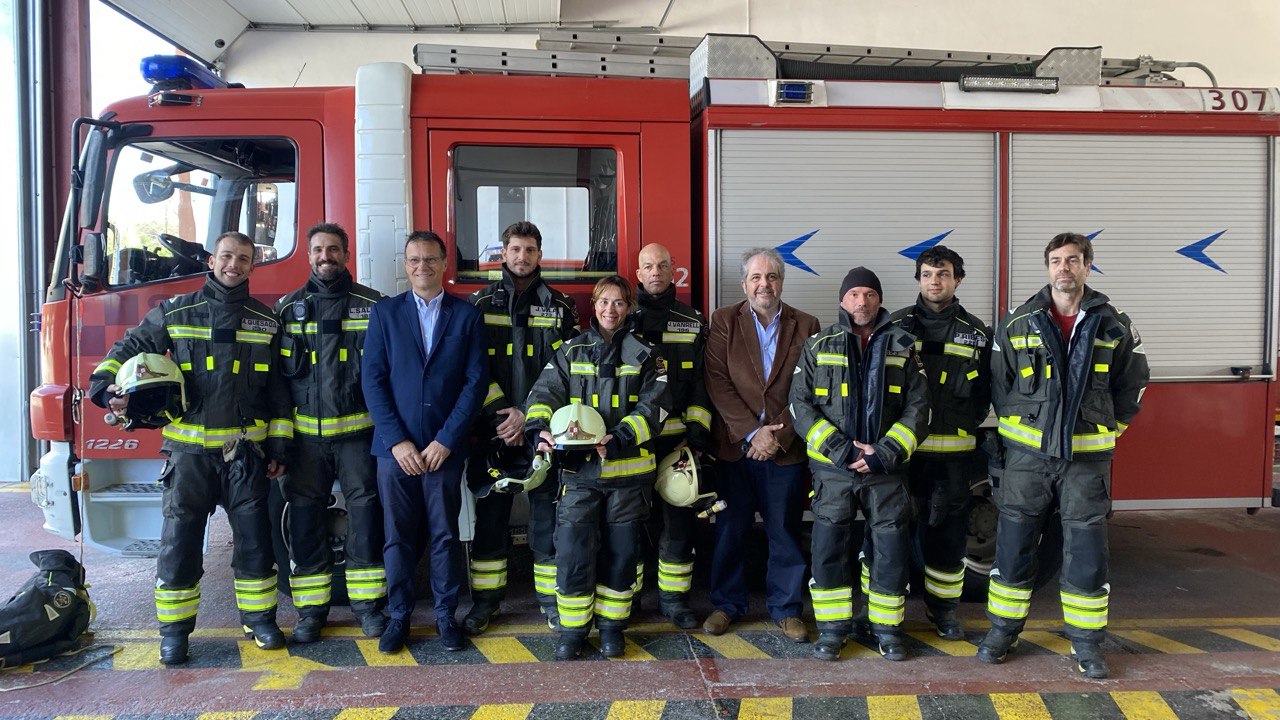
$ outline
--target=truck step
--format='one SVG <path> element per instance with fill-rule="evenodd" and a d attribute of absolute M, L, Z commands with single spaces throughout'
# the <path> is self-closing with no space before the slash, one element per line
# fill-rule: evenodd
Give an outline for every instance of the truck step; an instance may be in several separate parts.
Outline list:
<path fill-rule="evenodd" d="M 118 483 L 93 491 L 98 500 L 111 500 L 118 499 L 114 496 L 159 496 L 164 492 L 161 484 L 154 482 L 146 483 Z"/>
<path fill-rule="evenodd" d="M 149 540 L 137 540 L 124 547 L 121 551 L 121 555 L 125 557 L 142 558 L 153 558 L 158 556 L 161 548 L 161 542 L 157 539 Z"/>

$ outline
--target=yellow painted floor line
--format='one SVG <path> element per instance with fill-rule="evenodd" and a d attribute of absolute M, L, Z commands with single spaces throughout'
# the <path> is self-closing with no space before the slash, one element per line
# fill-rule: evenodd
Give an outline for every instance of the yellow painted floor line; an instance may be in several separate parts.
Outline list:
<path fill-rule="evenodd" d="M 251 720 L 257 715 L 257 711 L 234 711 L 230 712 L 209 712 L 203 713 L 197 717 L 197 720 Z"/>
<path fill-rule="evenodd" d="M 731 634 L 716 636 L 703 634 L 698 636 L 698 639 L 726 658 L 733 659 L 768 659 L 769 655 L 739 636 Z"/>
<path fill-rule="evenodd" d="M 31 490 L 29 482 L 23 482 L 19 483 L 15 483 L 0 485 L 0 492 L 21 493 L 30 493 Z"/>
<path fill-rule="evenodd" d="M 1128 720 L 1178 720 L 1176 715 L 1161 696 L 1157 692 L 1149 691 L 1117 691 L 1111 693 L 1113 700 Z"/>
<path fill-rule="evenodd" d="M 1000 720 L 1050 720 L 1051 716 L 1041 697 L 1034 693 L 994 693 L 989 696 Z"/>
<path fill-rule="evenodd" d="M 916 696 L 910 695 L 888 695 L 886 696 L 870 696 L 866 697 L 869 720 L 922 720 L 922 716 Z"/>
<path fill-rule="evenodd" d="M 737 720 L 792 720 L 792 698 L 742 698 Z"/>
<path fill-rule="evenodd" d="M 399 708 L 391 707 L 378 707 L 376 708 L 348 708 L 343 710 L 334 716 L 333 720 L 390 720 L 397 712 Z"/>
<path fill-rule="evenodd" d="M 322 663 L 305 658 L 290 656 L 287 650 L 264 650 L 257 648 L 253 641 L 241 641 L 239 645 L 242 666 L 241 670 L 247 672 L 260 672 L 261 676 L 252 688 L 258 690 L 299 689 L 307 674 L 315 670 L 328 670 L 333 668 Z"/>
<path fill-rule="evenodd" d="M 1223 636 L 1270 651 L 1280 651 L 1280 639 L 1261 634 L 1250 630 L 1238 628 L 1211 629 L 1211 631 Z"/>
<path fill-rule="evenodd" d="M 54 720 L 111 720 L 115 716 L 108 714 L 103 715 L 65 715 L 57 716 Z"/>
<path fill-rule="evenodd" d="M 1181 643 L 1149 631 L 1141 630 L 1120 630 L 1112 633 L 1122 638 L 1136 642 L 1167 654 L 1205 654 L 1204 650 Z"/>
<path fill-rule="evenodd" d="M 1241 709 L 1253 720 L 1280 720 L 1280 696 L 1273 689 L 1236 689 L 1231 691 L 1232 698 Z"/>
<path fill-rule="evenodd" d="M 1020 640 L 1029 642 L 1061 655 L 1070 655 L 1071 651 L 1070 642 L 1058 634 L 1044 631 L 1025 631 L 1020 634 Z M 1013 652 L 1017 652 L 1016 648 Z"/>
<path fill-rule="evenodd" d="M 373 667 L 417 666 L 417 662 L 409 651 L 403 648 L 395 654 L 383 654 L 378 649 L 379 639 L 362 639 L 356 641 L 357 646 L 367 665 Z"/>
<path fill-rule="evenodd" d="M 612 702 L 606 720 L 660 720 L 665 707 L 665 701 L 658 700 L 654 701 L 628 701 L 624 700 Z"/>
<path fill-rule="evenodd" d="M 971 657 L 976 655 L 977 646 L 963 640 L 958 641 L 946 640 L 938 636 L 936 632 L 930 631 L 923 632 L 909 632 L 908 635 L 925 644 L 941 651 L 948 655 L 959 657 Z"/>
<path fill-rule="evenodd" d="M 493 705 L 481 705 L 471 716 L 471 720 L 525 720 L 533 708 L 533 704 L 495 704 Z"/>
<path fill-rule="evenodd" d="M 119 643 L 122 651 L 114 657 L 113 668 L 117 670 L 145 670 L 160 669 L 164 667 L 159 658 L 159 643 L 154 642 L 130 643 Z"/>
<path fill-rule="evenodd" d="M 616 661 L 652 661 L 657 659 L 654 656 L 628 638 L 625 641 L 624 654 L 616 658 L 609 658 L 609 660 Z"/>
<path fill-rule="evenodd" d="M 478 650 L 493 664 L 537 662 L 537 658 L 517 639 L 513 637 L 477 637 L 472 639 Z"/>

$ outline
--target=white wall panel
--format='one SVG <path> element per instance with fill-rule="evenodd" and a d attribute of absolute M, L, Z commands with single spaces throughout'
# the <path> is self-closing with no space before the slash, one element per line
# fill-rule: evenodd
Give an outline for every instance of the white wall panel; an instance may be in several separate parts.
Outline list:
<path fill-rule="evenodd" d="M 1094 241 L 1096 270 L 1087 283 L 1112 298 L 1114 304 L 1129 314 L 1142 335 L 1154 376 L 1229 375 L 1231 366 L 1252 365 L 1257 373 L 1264 362 L 1267 273 L 1267 152 L 1265 139 L 1242 137 L 1180 137 L 1069 135 L 1014 135 L 1012 145 L 1012 292 L 1011 309 L 1047 283 L 1042 251 L 1047 241 L 1059 232 L 1099 233 Z M 1219 232 L 1224 233 L 1204 251 L 1222 271 L 1182 255 L 1176 251 Z"/>

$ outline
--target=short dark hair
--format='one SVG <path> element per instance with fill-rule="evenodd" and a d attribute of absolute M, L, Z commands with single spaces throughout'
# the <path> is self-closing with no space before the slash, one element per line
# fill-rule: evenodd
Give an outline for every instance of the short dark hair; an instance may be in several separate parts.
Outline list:
<path fill-rule="evenodd" d="M 419 242 L 426 242 L 435 243 L 439 247 L 442 257 L 447 257 L 447 251 L 444 242 L 440 236 L 434 232 L 429 230 L 418 230 L 413 232 L 406 238 L 405 249 L 406 255 L 408 246 L 412 243 Z"/>
<path fill-rule="evenodd" d="M 631 309 L 637 305 L 632 283 L 618 275 L 612 275 L 600 279 L 593 289 L 591 296 L 592 303 L 594 304 L 608 287 L 617 287 L 621 292 L 623 298 Z"/>
<path fill-rule="evenodd" d="M 504 249 L 508 246 L 510 238 L 514 236 L 533 238 L 536 242 L 538 249 L 541 250 L 542 246 L 542 237 L 540 231 L 535 224 L 526 220 L 522 220 L 511 224 L 501 233 L 501 241 Z"/>
<path fill-rule="evenodd" d="M 315 225 L 308 229 L 306 235 L 309 244 L 314 235 L 322 233 L 332 234 L 339 237 L 341 245 L 343 251 L 347 253 L 349 241 L 347 233 L 344 228 L 335 223 L 324 222 Z"/>
<path fill-rule="evenodd" d="M 1047 245 L 1044 251 L 1045 267 L 1049 266 L 1049 256 L 1052 251 L 1070 244 L 1078 246 L 1083 255 L 1084 264 L 1087 268 L 1093 264 L 1094 254 L 1090 239 L 1086 236 L 1076 233 L 1064 232 L 1053 237 Z"/>
<path fill-rule="evenodd" d="M 932 267 L 941 267 L 943 262 L 947 262 L 951 264 L 954 276 L 959 280 L 965 277 L 964 263 L 963 259 L 958 253 L 943 245 L 937 245 L 922 252 L 916 259 L 915 279 L 920 280 L 921 266 L 926 264 Z"/>
<path fill-rule="evenodd" d="M 249 245 L 251 248 L 256 247 L 253 239 L 241 232 L 237 231 L 226 231 L 219 235 L 215 240 L 214 249 L 216 250 L 218 243 L 225 239 L 230 240 L 235 243 L 241 245 Z"/>

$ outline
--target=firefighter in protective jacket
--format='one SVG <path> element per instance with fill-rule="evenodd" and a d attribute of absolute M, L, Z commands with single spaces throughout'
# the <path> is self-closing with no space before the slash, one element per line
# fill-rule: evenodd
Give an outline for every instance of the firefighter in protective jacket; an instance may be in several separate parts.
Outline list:
<path fill-rule="evenodd" d="M 711 412 L 704 380 L 703 357 L 708 333 L 706 320 L 703 314 L 677 299 L 670 252 L 661 244 L 651 244 L 640 250 L 637 294 L 638 305 L 630 317 L 634 332 L 659 349 L 666 363 L 671 410 L 655 443 L 657 458 L 663 458 L 683 443 L 699 453 L 706 449 L 710 435 Z M 695 511 L 693 507 L 676 507 L 659 498 L 662 526 L 658 551 L 658 584 L 661 611 L 679 628 L 691 629 L 699 624 L 688 603 L 694 569 Z M 638 578 L 637 593 L 642 584 Z"/>
<path fill-rule="evenodd" d="M 232 561 L 236 599 L 245 633 L 266 650 L 284 647 L 284 636 L 276 623 L 276 571 L 267 514 L 268 480 L 282 474 L 293 432 L 288 390 L 278 375 L 278 324 L 270 309 L 249 295 L 248 280 L 253 268 L 254 243 L 238 231 L 221 234 L 209 262 L 211 270 L 201 290 L 164 300 L 116 343 L 93 373 L 90 397 L 97 404 L 123 415 L 128 399 L 113 396 L 116 372 L 122 363 L 141 352 L 168 353 L 184 372 L 187 412 L 163 428 L 163 453 L 169 455 L 162 473 L 164 515 L 155 596 L 161 635 L 160 657 L 167 665 L 185 662 L 198 607 L 206 521 L 218 504 L 225 507 L 235 543 Z"/>
<path fill-rule="evenodd" d="M 999 513 L 996 554 L 989 585 L 988 616 L 993 626 L 979 646 L 978 659 L 998 664 L 1015 645 L 1029 611 L 1037 549 L 1044 524 L 1056 505 L 1060 511 L 1064 542 L 1060 587 L 1066 634 L 1081 672 L 1091 678 L 1106 678 L 1108 670 L 1100 648 L 1107 622 L 1109 590 L 1106 518 L 1111 511 L 1110 468 L 1116 441 L 1136 415 L 1150 373 L 1140 337 L 1127 315 L 1110 305 L 1107 297 L 1085 285 L 1093 257 L 1090 239 L 1072 232 L 1055 236 L 1044 250 L 1050 283 L 999 323 L 992 352 L 993 399 L 1005 452 L 1003 477 L 994 497 Z"/>
<path fill-rule="evenodd" d="M 868 614 L 883 656 L 891 660 L 905 660 L 905 646 L 901 633 L 909 569 L 909 526 L 911 506 L 904 466 L 927 433 L 929 414 L 926 380 L 911 336 L 889 320 L 889 313 L 880 307 L 881 285 L 874 272 L 861 267 L 849 271 L 841 286 L 839 321 L 806 340 L 791 387 L 790 400 L 797 434 L 804 435 L 814 477 L 811 592 L 819 634 L 813 653 L 817 659 L 836 660 L 852 627 L 853 583 L 850 558 L 851 524 L 860 506 L 871 529 L 873 551 L 867 594 Z"/>
<path fill-rule="evenodd" d="M 559 502 L 556 533 L 557 563 L 556 587 L 561 630 L 556 659 L 573 659 L 580 654 L 594 616 L 600 628 L 602 653 L 609 658 L 621 655 L 624 649 L 623 631 L 630 616 L 642 526 L 646 518 L 657 466 L 652 446 L 668 415 L 667 368 L 657 350 L 630 332 L 625 321 L 635 299 L 629 282 L 616 275 L 601 279 L 593 291 L 594 320 L 588 332 L 564 344 L 544 369 L 529 396 L 526 428 L 527 440 L 541 451 L 552 449 L 551 421 L 554 410 L 576 403 L 592 407 L 602 416 L 607 433 L 581 457 L 579 449 L 561 460 L 563 489 Z"/>
<path fill-rule="evenodd" d="M 277 302 L 276 311 L 281 328 L 280 364 L 291 391 L 297 440 L 289 473 L 281 478 L 281 490 L 289 505 L 290 586 L 299 617 L 292 639 L 300 643 L 317 641 L 327 618 L 332 594 L 333 556 L 328 529 L 329 502 L 335 480 L 339 481 L 346 509 L 345 572 L 348 599 L 366 637 L 380 637 L 385 626 L 386 576 L 382 561 L 383 527 L 376 483 L 376 464 L 370 450 L 372 423 L 360 384 L 361 357 L 371 308 L 384 295 L 354 282 L 345 265 L 349 257 L 347 233 L 338 224 L 324 223 L 308 229 L 309 258 L 313 269 L 305 285 Z"/>
<path fill-rule="evenodd" d="M 956 614 L 964 583 L 964 558 L 968 532 L 971 470 L 977 446 L 977 430 L 987 417 L 990 404 L 990 327 L 964 309 L 954 294 L 965 275 L 963 258 L 952 250 L 940 244 L 923 252 L 916 260 L 916 277 L 921 291 L 915 303 L 892 314 L 891 321 L 916 338 L 915 346 L 927 375 L 931 417 L 928 435 L 920 444 L 908 467 L 909 485 L 918 510 L 918 535 L 923 553 L 926 614 L 944 640 L 963 640 L 963 628 Z M 975 465 L 985 470 L 985 463 Z"/>
<path fill-rule="evenodd" d="M 524 415 L 521 409 L 537 377 L 565 341 L 579 334 L 579 323 L 573 299 L 547 285 L 540 272 L 542 238 L 539 229 L 532 222 L 520 221 L 502 231 L 502 277 L 470 296 L 469 301 L 483 312 L 491 382 L 475 429 L 467 478 L 473 489 L 494 480 L 486 474 L 486 451 L 495 435 L 510 446 L 524 445 Z M 509 523 L 514 495 L 499 492 L 477 499 L 475 527 L 470 556 L 470 575 L 473 605 L 463 620 L 463 630 L 471 636 L 485 631 L 505 595 L 510 547 Z M 528 543 L 532 552 L 535 594 L 552 630 L 558 629 L 555 583 L 555 500 L 558 487 L 551 481 L 529 493 Z"/>

